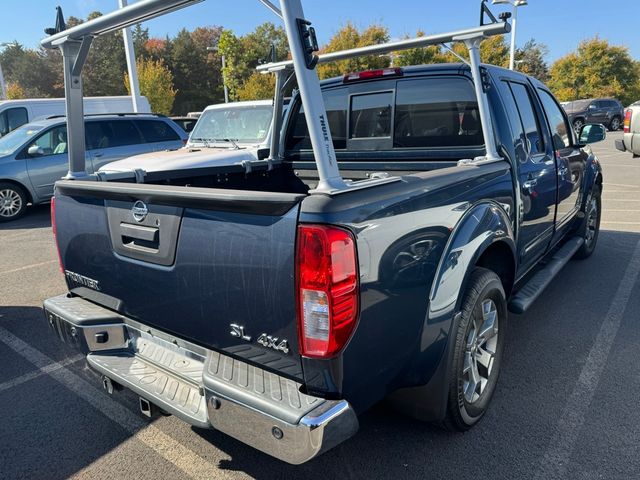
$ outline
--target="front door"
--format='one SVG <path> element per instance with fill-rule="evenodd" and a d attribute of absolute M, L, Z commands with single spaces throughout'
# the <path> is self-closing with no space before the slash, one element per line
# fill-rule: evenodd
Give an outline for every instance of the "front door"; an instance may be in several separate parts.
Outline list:
<path fill-rule="evenodd" d="M 26 163 L 30 181 L 40 201 L 46 200 L 52 196 L 55 182 L 65 176 L 68 171 L 68 162 L 66 129 L 66 125 L 59 125 L 48 130 L 36 138 L 33 142 L 28 145 L 23 153 Z"/>
<path fill-rule="evenodd" d="M 538 88 L 538 94 L 545 112 L 556 158 L 558 182 L 556 228 L 557 235 L 563 235 L 563 227 L 568 226 L 578 211 L 584 190 L 584 178 L 587 156 L 572 140 L 568 120 L 560 107 L 550 93 L 546 89 Z"/>
<path fill-rule="evenodd" d="M 541 126 L 539 106 L 535 101 L 530 85 L 515 81 L 502 81 L 503 97 L 510 116 L 514 136 L 518 174 L 520 202 L 520 210 L 518 230 L 518 250 L 520 254 L 520 274 L 529 269 L 546 251 L 550 243 L 554 227 L 557 182 L 555 160 L 547 147 Z"/>

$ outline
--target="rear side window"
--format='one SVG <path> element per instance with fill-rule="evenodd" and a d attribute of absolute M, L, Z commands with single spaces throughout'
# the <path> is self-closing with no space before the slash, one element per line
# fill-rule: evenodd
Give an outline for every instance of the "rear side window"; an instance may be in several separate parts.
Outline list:
<path fill-rule="evenodd" d="M 466 78 L 431 78 L 399 81 L 397 89 L 394 135 L 394 147 L 451 147 L 478 146 L 484 144 L 477 102 L 472 84 Z"/>
<path fill-rule="evenodd" d="M 149 143 L 158 142 L 179 140 L 180 138 L 173 128 L 170 127 L 166 122 L 155 120 L 136 120 L 134 122 L 142 134 L 145 141 Z"/>
<path fill-rule="evenodd" d="M 549 124 L 551 131 L 553 144 L 556 151 L 570 146 L 569 132 L 569 128 L 563 115 L 558 105 L 549 92 L 541 89 L 538 89 L 540 96 Z"/>
<path fill-rule="evenodd" d="M 347 88 L 340 88 L 323 91 L 323 98 L 327 114 L 330 131 L 335 149 L 346 149 L 347 121 Z M 293 126 L 288 136 L 286 148 L 292 150 L 311 149 L 311 145 L 303 107 L 301 104 Z"/>
<path fill-rule="evenodd" d="M 109 146 L 112 147 L 124 146 L 136 144 L 145 143 L 141 137 L 140 133 L 131 120 L 118 120 L 116 121 L 112 121 L 106 122 L 111 131 L 109 142 Z"/>
<path fill-rule="evenodd" d="M 522 84 L 514 82 L 508 82 L 515 100 L 524 131 L 527 142 L 527 150 L 530 155 L 536 155 L 544 153 L 544 144 L 540 129 L 529 92 L 526 86 Z"/>

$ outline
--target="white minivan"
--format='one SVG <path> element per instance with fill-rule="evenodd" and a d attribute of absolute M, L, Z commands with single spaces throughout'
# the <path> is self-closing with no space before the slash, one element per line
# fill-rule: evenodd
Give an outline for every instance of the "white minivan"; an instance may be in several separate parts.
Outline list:
<path fill-rule="evenodd" d="M 38 99 L 0 100 L 0 137 L 21 126 L 33 120 L 55 115 L 65 115 L 65 98 L 40 98 Z M 84 97 L 84 113 L 88 115 L 106 113 L 133 113 L 133 104 L 130 96 L 103 96 L 99 97 Z M 142 96 L 139 108 L 139 113 L 151 113 L 151 109 L 147 98 Z"/>

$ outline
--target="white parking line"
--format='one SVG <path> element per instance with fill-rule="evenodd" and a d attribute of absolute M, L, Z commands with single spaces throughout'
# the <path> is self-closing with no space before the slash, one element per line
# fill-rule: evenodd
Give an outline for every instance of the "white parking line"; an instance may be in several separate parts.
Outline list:
<path fill-rule="evenodd" d="M 556 432 L 549 445 L 536 474 L 535 478 L 539 480 L 556 479 L 563 478 L 568 467 L 568 463 L 595 392 L 606 364 L 612 345 L 617 334 L 627 305 L 640 273 L 640 241 L 638 241 L 618 288 L 596 338 L 590 350 L 577 382 L 569 399 L 560 417 Z"/>
<path fill-rule="evenodd" d="M 74 363 L 84 358 L 84 355 L 79 354 L 59 362 L 55 362 L 43 367 L 7 381 L 0 384 L 0 392 L 4 391 L 17 386 L 61 368 Z"/>
<path fill-rule="evenodd" d="M 638 185 L 620 184 L 608 182 L 605 182 L 605 186 L 613 186 L 626 188 L 630 188 L 636 190 L 639 188 Z"/>
<path fill-rule="evenodd" d="M 54 379 L 88 403 L 152 450 L 173 464 L 188 476 L 195 479 L 207 479 L 229 477 L 227 473 L 221 470 L 156 427 L 143 420 L 121 404 L 111 399 L 95 387 L 65 367 L 61 367 L 47 373 Z M 40 369 L 45 368 L 54 362 L 47 356 L 0 326 L 0 341 Z"/>
<path fill-rule="evenodd" d="M 25 266 L 9 270 L 3 271 L 0 272 L 0 275 L 8 274 L 33 268 L 57 262 L 57 260 L 50 260 L 48 261 L 42 262 Z"/>

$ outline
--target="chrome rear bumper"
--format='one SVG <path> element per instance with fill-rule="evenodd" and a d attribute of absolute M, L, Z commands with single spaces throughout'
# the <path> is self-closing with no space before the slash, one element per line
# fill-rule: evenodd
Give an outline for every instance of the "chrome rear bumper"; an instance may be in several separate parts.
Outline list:
<path fill-rule="evenodd" d="M 130 389 L 149 402 L 195 426 L 219 430 L 259 450 L 291 464 L 301 464 L 315 457 L 352 436 L 358 430 L 358 419 L 346 400 L 328 400 L 302 393 L 302 384 L 231 357 L 199 346 L 148 327 L 78 297 L 70 298 L 64 295 L 44 301 L 45 314 L 49 324 L 61 339 L 86 354 L 89 365 L 110 380 Z"/>

